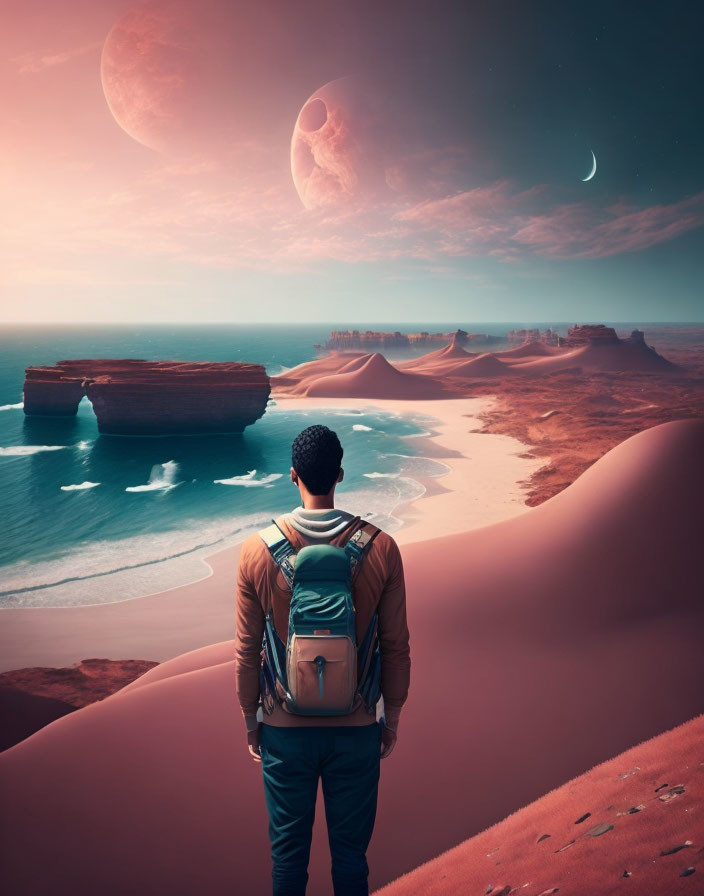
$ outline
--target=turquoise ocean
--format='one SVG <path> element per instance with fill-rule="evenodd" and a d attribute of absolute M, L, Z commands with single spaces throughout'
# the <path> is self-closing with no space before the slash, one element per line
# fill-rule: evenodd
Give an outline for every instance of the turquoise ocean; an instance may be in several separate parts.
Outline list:
<path fill-rule="evenodd" d="M 140 437 L 100 436 L 90 402 L 84 397 L 75 418 L 26 417 L 22 409 L 22 392 L 25 366 L 51 364 L 69 358 L 134 358 L 256 362 L 272 376 L 318 356 L 314 346 L 329 337 L 331 325 L 131 325 L 11 325 L 0 336 L 0 489 L 3 527 L 0 536 L 0 608 L 94 604 L 130 599 L 199 579 L 209 574 L 202 557 L 231 545 L 301 502 L 289 478 L 291 442 L 302 429 L 314 423 L 325 423 L 337 432 L 344 447 L 345 479 L 336 492 L 336 505 L 368 517 L 392 533 L 403 524 L 393 511 L 425 491 L 417 479 L 444 474 L 446 466 L 419 455 L 412 437 L 426 434 L 429 420 L 381 413 L 370 407 L 357 413 L 332 407 L 319 410 L 286 410 L 271 400 L 263 417 L 241 434 Z M 407 324 L 404 331 L 452 331 L 458 324 Z M 522 324 L 458 325 L 498 335 Z M 356 329 L 399 330 L 399 324 L 354 325 Z"/>

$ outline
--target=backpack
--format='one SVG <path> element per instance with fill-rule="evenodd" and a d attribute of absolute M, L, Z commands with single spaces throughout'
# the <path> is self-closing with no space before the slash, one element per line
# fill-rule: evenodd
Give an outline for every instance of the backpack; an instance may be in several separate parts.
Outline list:
<path fill-rule="evenodd" d="M 330 544 L 307 545 L 297 551 L 275 521 L 259 533 L 292 591 L 291 597 L 287 640 L 284 645 L 274 626 L 273 607 L 266 613 L 261 655 L 260 684 L 263 711 L 272 714 L 275 699 L 286 712 L 302 715 L 341 715 L 355 711 L 363 700 L 368 711 L 372 712 L 380 696 L 381 657 L 378 636 L 378 613 L 374 613 L 361 643 L 357 646 L 352 586 L 363 560 L 380 529 L 361 519 L 362 524 L 342 547 Z"/>

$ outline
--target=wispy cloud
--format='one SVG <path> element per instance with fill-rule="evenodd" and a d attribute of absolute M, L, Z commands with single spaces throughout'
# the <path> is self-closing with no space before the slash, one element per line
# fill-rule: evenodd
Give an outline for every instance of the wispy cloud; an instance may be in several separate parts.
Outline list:
<path fill-rule="evenodd" d="M 524 191 L 512 192 L 510 183 L 504 180 L 445 198 L 420 203 L 396 213 L 395 218 L 407 224 L 410 230 L 424 235 L 427 244 L 434 246 L 439 253 L 454 256 L 485 254 L 503 261 L 517 261 L 529 252 L 556 259 L 599 258 L 622 253 L 646 249 L 704 224 L 704 191 L 674 203 L 639 208 L 622 200 L 605 207 L 587 201 L 557 204 L 547 211 L 537 211 L 536 206 L 550 201 L 548 185 L 539 185 Z"/>
<path fill-rule="evenodd" d="M 589 202 L 557 202 L 548 184 L 517 190 L 508 179 L 420 202 L 395 198 L 383 204 L 334 210 L 305 211 L 281 165 L 262 154 L 262 166 L 243 175 L 237 164 L 210 160 L 159 160 L 108 189 L 82 194 L 70 185 L 61 187 L 60 171 L 47 172 L 47 181 L 17 194 L 14 202 L 23 214 L 6 229 L 0 251 L 0 261 L 14 282 L 30 282 L 34 265 L 38 270 L 33 279 L 46 283 L 82 282 L 79 272 L 84 263 L 91 279 L 102 258 L 107 270 L 114 271 L 116 258 L 154 265 L 154 282 L 170 281 L 169 261 L 223 272 L 251 269 L 278 272 L 316 272 L 329 259 L 349 264 L 412 261 L 415 269 L 439 276 L 458 277 L 460 259 L 483 258 L 513 266 L 537 256 L 549 259 L 598 258 L 646 249 L 704 224 L 704 191 L 673 203 L 638 208 L 622 199 L 604 206 Z M 402 275 L 398 268 L 387 273 Z"/>
<path fill-rule="evenodd" d="M 704 224 L 704 191 L 671 204 L 660 204 L 642 208 L 635 207 L 622 200 L 611 206 L 599 208 L 584 202 L 560 206 L 547 213 L 531 217 L 510 237 L 513 241 L 522 244 L 543 255 L 558 259 L 601 258 L 626 252 L 640 251 L 670 240 Z"/>
<path fill-rule="evenodd" d="M 103 41 L 96 41 L 74 48 L 59 52 L 38 53 L 34 52 L 22 54 L 13 58 L 12 62 L 16 64 L 20 73 L 35 73 L 64 64 L 70 60 L 103 47 Z"/>

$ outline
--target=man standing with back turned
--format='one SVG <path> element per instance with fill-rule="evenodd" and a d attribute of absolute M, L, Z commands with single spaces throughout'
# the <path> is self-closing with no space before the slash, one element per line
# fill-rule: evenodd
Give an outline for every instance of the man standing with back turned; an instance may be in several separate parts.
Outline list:
<path fill-rule="evenodd" d="M 269 822 L 274 896 L 304 896 L 309 877 L 308 868 L 319 776 L 322 781 L 335 896 L 369 896 L 366 854 L 375 822 L 381 758 L 389 756 L 396 742 L 401 708 L 407 698 L 410 679 L 410 658 L 404 575 L 400 550 L 392 537 L 368 522 L 334 506 L 335 485 L 343 479 L 342 448 L 336 434 L 324 425 L 313 425 L 301 432 L 292 443 L 291 481 L 299 488 L 302 504 L 243 542 L 237 572 L 235 656 L 236 689 L 246 726 L 250 755 L 261 764 Z M 334 636 L 344 611 L 354 638 Z M 343 694 L 356 695 L 343 712 L 336 714 Z M 385 713 L 377 722 L 376 703 L 381 694 Z M 334 545 L 338 550 L 313 548 L 298 554 L 310 545 Z M 262 722 L 256 717 L 261 704 Z"/>

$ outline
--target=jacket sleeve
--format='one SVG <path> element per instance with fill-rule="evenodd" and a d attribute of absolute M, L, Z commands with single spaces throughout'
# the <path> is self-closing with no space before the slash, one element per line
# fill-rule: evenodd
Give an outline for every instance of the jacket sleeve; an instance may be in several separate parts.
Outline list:
<path fill-rule="evenodd" d="M 242 544 L 236 578 L 235 621 L 235 675 L 236 691 L 242 713 L 249 729 L 251 717 L 255 716 L 259 707 L 260 693 L 260 671 L 262 642 L 265 620 L 263 607 L 256 592 L 250 573 L 250 559 L 246 544 Z"/>
<path fill-rule="evenodd" d="M 381 595 L 378 607 L 378 633 L 381 652 L 381 690 L 384 701 L 384 715 L 387 726 L 396 730 L 402 707 L 408 696 L 411 663 L 406 608 L 406 594 L 404 573 L 401 553 L 395 541 L 391 539 L 388 576 Z"/>

